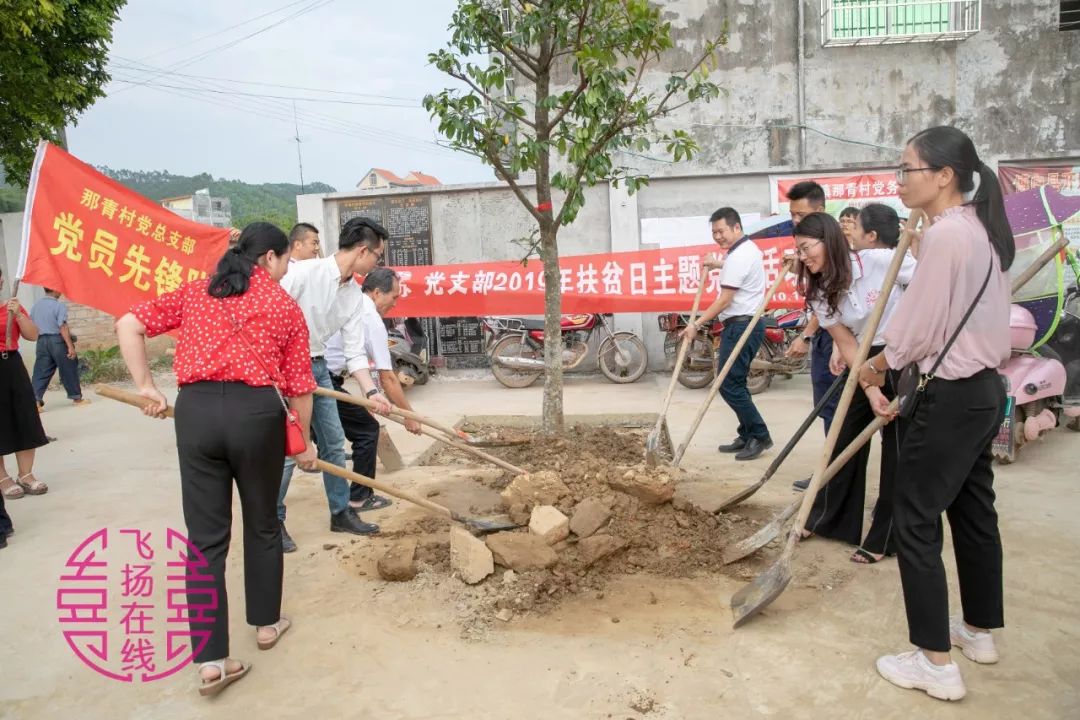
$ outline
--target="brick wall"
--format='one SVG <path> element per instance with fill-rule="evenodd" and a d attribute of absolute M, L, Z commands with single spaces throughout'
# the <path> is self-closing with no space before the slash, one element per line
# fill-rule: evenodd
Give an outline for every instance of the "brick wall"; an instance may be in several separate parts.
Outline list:
<path fill-rule="evenodd" d="M 106 313 L 87 306 L 66 301 L 68 306 L 68 325 L 71 332 L 77 336 L 78 348 L 83 350 L 109 348 L 117 344 L 114 326 L 115 318 Z M 167 349 L 173 347 L 174 342 L 170 336 L 162 336 L 148 340 L 148 356 L 152 359 L 165 353 Z"/>

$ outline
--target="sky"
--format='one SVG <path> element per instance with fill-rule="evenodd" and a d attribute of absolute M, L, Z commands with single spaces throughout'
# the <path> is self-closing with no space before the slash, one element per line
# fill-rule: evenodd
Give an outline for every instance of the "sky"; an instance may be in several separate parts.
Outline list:
<path fill-rule="evenodd" d="M 184 4 L 163 0 L 130 0 L 117 21 L 109 57 L 112 78 L 105 95 L 68 130 L 69 148 L 87 163 L 133 170 L 165 170 L 186 176 L 206 172 L 216 177 L 254 182 L 300 182 L 293 108 L 295 102 L 305 182 L 321 181 L 341 190 L 353 188 L 370 167 L 382 167 L 403 176 L 412 169 L 434 175 L 446 183 L 493 181 L 492 172 L 475 158 L 438 146 L 437 125 L 419 103 L 424 95 L 455 84 L 453 80 L 427 64 L 427 54 L 445 45 L 454 0 L 297 0 L 190 0 Z"/>

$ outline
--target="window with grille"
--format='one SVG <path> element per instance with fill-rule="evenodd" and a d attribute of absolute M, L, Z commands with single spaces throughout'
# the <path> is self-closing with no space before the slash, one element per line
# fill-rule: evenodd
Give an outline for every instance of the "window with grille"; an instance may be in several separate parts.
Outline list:
<path fill-rule="evenodd" d="M 1080 0 L 1061 0 L 1060 5 L 1060 9 L 1059 30 L 1063 31 L 1074 30 L 1080 30 Z"/>
<path fill-rule="evenodd" d="M 981 0 L 821 0 L 822 13 L 821 20 L 823 45 L 830 46 L 952 40 L 961 40 L 979 31 L 981 24 Z"/>

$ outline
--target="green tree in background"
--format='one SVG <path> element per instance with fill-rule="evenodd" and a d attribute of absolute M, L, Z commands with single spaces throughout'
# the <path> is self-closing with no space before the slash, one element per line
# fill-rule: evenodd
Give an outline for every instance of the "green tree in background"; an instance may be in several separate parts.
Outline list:
<path fill-rule="evenodd" d="M 23 187 L 27 184 L 37 144 L 42 138 L 59 143 L 63 129 L 104 94 L 103 86 L 110 80 L 105 68 L 112 27 L 127 0 L 4 0 L 0 5 L 0 161 L 4 165 L 9 182 Z"/>
<path fill-rule="evenodd" d="M 699 148 L 689 133 L 662 121 L 682 105 L 718 97 L 719 87 L 708 80 L 710 61 L 725 35 L 703 45 L 659 86 L 644 76 L 665 54 L 676 58 L 671 24 L 663 20 L 660 5 L 640 0 L 460 0 L 450 24 L 451 39 L 446 48 L 429 55 L 430 63 L 465 86 L 466 90 L 447 90 L 425 97 L 424 104 L 454 148 L 474 154 L 493 167 L 537 223 L 545 283 L 545 383 L 543 401 L 543 431 L 556 434 L 563 431 L 561 304 L 558 232 L 574 219 L 584 203 L 583 187 L 610 182 L 624 182 L 631 193 L 647 183 L 648 177 L 616 160 L 616 152 L 646 152 L 655 142 L 679 161 L 690 158 Z M 524 172 L 535 172 L 535 189 L 516 180 Z"/>

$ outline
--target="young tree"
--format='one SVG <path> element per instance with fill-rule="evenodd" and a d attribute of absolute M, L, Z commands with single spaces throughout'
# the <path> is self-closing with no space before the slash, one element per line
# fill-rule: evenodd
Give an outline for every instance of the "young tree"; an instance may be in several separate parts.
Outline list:
<path fill-rule="evenodd" d="M 102 88 L 109 78 L 105 66 L 113 24 L 126 0 L 5 0 L 0 17 L 0 129 L 0 159 L 10 183 L 26 186 L 37 144 L 42 139 L 60 142 L 64 127 L 104 94 Z"/>
<path fill-rule="evenodd" d="M 584 203 L 583 186 L 623 181 L 631 193 L 648 183 L 648 178 L 612 157 L 620 151 L 642 152 L 659 143 L 678 161 L 690 158 L 699 148 L 685 130 L 658 127 L 657 120 L 692 102 L 716 98 L 720 89 L 708 80 L 710 59 L 726 37 L 709 42 L 690 65 L 669 77 L 661 88 L 649 87 L 646 71 L 674 46 L 670 23 L 662 21 L 660 8 L 644 0 L 460 0 L 451 22 L 452 38 L 446 48 L 429 55 L 430 63 L 467 86 L 467 90 L 448 89 L 425 97 L 424 103 L 453 147 L 476 155 L 492 166 L 536 221 L 545 283 L 545 380 L 542 429 L 549 434 L 563 430 L 561 339 L 561 288 L 557 239 L 561 227 L 572 222 Z M 535 198 L 518 180 L 520 172 L 535 172 Z M 561 205 L 555 205 L 554 189 L 564 194 Z M 488 53 L 486 66 L 475 59 Z M 514 88 L 521 81 L 521 94 Z"/>

